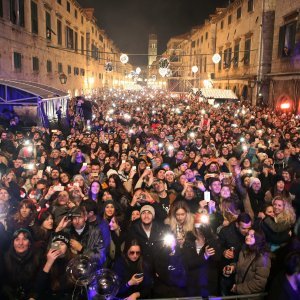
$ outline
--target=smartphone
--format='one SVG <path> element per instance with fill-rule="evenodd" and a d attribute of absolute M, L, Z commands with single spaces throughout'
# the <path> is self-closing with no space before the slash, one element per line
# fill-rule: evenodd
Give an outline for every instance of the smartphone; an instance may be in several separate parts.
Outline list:
<path fill-rule="evenodd" d="M 136 166 L 132 166 L 132 169 L 135 170 L 136 170 Z"/>
<path fill-rule="evenodd" d="M 152 169 L 148 166 L 145 168 L 148 170 Z"/>
<path fill-rule="evenodd" d="M 92 177 L 98 177 L 100 175 L 97 173 L 91 173 Z"/>
<path fill-rule="evenodd" d="M 86 161 L 85 163 L 84 161 L 83 166 L 85 166 L 86 168 L 87 164 Z"/>
<path fill-rule="evenodd" d="M 141 278 L 145 275 L 142 273 L 137 273 L 136 275 L 135 273 L 135 278 L 139 279 L 137 278 Z"/>
<path fill-rule="evenodd" d="M 38 170 L 37 175 L 38 178 L 43 178 L 43 170 Z"/>
<path fill-rule="evenodd" d="M 60 248 L 60 244 L 57 242 L 53 242 L 52 241 L 51 246 L 50 248 L 54 250 L 59 250 Z"/>
<path fill-rule="evenodd" d="M 64 186 L 58 185 L 56 186 L 55 187 L 54 185 L 53 190 L 59 192 L 64 191 Z"/>
<path fill-rule="evenodd" d="M 210 193 L 210 191 L 205 191 L 204 194 L 204 199 L 206 202 L 210 202 L 211 198 Z"/>
<path fill-rule="evenodd" d="M 127 160 L 122 160 L 122 164 L 124 164 L 126 161 Z"/>
<path fill-rule="evenodd" d="M 232 173 L 223 173 L 223 176 L 227 178 L 232 176 Z"/>
<path fill-rule="evenodd" d="M 46 172 L 49 173 L 51 172 L 51 167 L 49 166 L 46 167 Z"/>
<path fill-rule="evenodd" d="M 251 160 L 253 157 L 256 153 L 256 149 L 252 147 L 250 147 L 248 151 L 248 156 Z"/>
<path fill-rule="evenodd" d="M 74 182 L 73 186 L 78 187 L 79 187 L 79 183 L 78 182 Z"/>
<path fill-rule="evenodd" d="M 59 131 L 57 130 L 51 130 L 52 133 L 57 133 Z"/>

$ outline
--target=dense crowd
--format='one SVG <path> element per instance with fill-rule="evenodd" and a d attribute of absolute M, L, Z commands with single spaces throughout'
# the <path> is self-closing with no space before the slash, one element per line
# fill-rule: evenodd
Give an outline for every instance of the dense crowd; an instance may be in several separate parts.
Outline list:
<path fill-rule="evenodd" d="M 205 99 L 187 98 L 157 90 L 127 91 L 110 90 L 104 92 L 98 100 L 93 102 L 93 114 L 90 121 L 84 118 L 79 105 L 83 100 L 71 102 L 68 113 L 69 132 L 62 125 L 61 114 L 57 130 L 34 126 L 27 132 L 17 126 L 18 118 L 12 115 L 7 128 L 1 128 L 0 157 L 1 184 L 0 189 L 0 299 L 85 299 L 84 292 L 74 292 L 75 283 L 65 272 L 70 260 L 79 255 L 86 255 L 97 268 L 111 268 L 118 276 L 120 285 L 117 297 L 123 299 L 209 296 L 214 295 L 244 295 L 267 292 L 269 299 L 300 299 L 300 233 L 297 219 L 300 213 L 300 145 L 299 116 L 283 111 L 277 112 L 267 107 L 251 107 L 248 102 L 239 101 L 209 104 Z"/>

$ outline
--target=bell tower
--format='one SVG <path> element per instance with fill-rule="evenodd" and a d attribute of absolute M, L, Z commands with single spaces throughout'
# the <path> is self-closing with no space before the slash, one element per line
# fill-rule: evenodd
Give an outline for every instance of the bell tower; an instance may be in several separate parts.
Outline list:
<path fill-rule="evenodd" d="M 149 68 L 156 59 L 157 57 L 157 35 L 155 34 L 149 34 L 148 51 L 148 66 Z"/>

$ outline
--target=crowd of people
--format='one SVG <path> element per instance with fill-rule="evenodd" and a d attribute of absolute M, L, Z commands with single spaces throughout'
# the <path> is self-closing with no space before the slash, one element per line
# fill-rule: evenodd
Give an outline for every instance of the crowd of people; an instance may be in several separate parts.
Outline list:
<path fill-rule="evenodd" d="M 300 235 L 298 218 L 300 214 L 300 117 L 289 112 L 275 111 L 267 107 L 251 107 L 248 102 L 240 101 L 210 104 L 203 99 L 172 95 L 162 90 L 135 91 L 106 90 L 93 106 L 92 120 L 85 120 L 75 106 L 69 108 L 70 131 L 33 126 L 29 132 L 19 129 L 2 128 L 0 138 L 0 299 L 85 299 L 84 293 L 74 293 L 75 282 L 66 274 L 66 267 L 74 257 L 85 254 L 97 268 L 109 268 L 117 274 L 119 282 L 118 298 L 132 300 L 139 298 L 198 297 L 259 294 L 267 291 L 269 299 L 300 299 Z"/>

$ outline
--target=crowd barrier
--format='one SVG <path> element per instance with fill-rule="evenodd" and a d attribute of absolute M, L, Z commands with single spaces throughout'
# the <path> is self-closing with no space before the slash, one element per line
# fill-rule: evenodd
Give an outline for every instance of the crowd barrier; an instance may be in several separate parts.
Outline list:
<path fill-rule="evenodd" d="M 160 298 L 150 299 L 153 300 L 234 300 L 236 299 L 249 300 L 253 299 L 258 300 L 263 300 L 267 294 L 268 293 L 261 293 L 257 294 L 241 295 L 222 296 L 217 296 L 219 297 L 214 296 L 210 296 L 206 298 L 200 297 L 194 297 L 176 298 Z"/>

